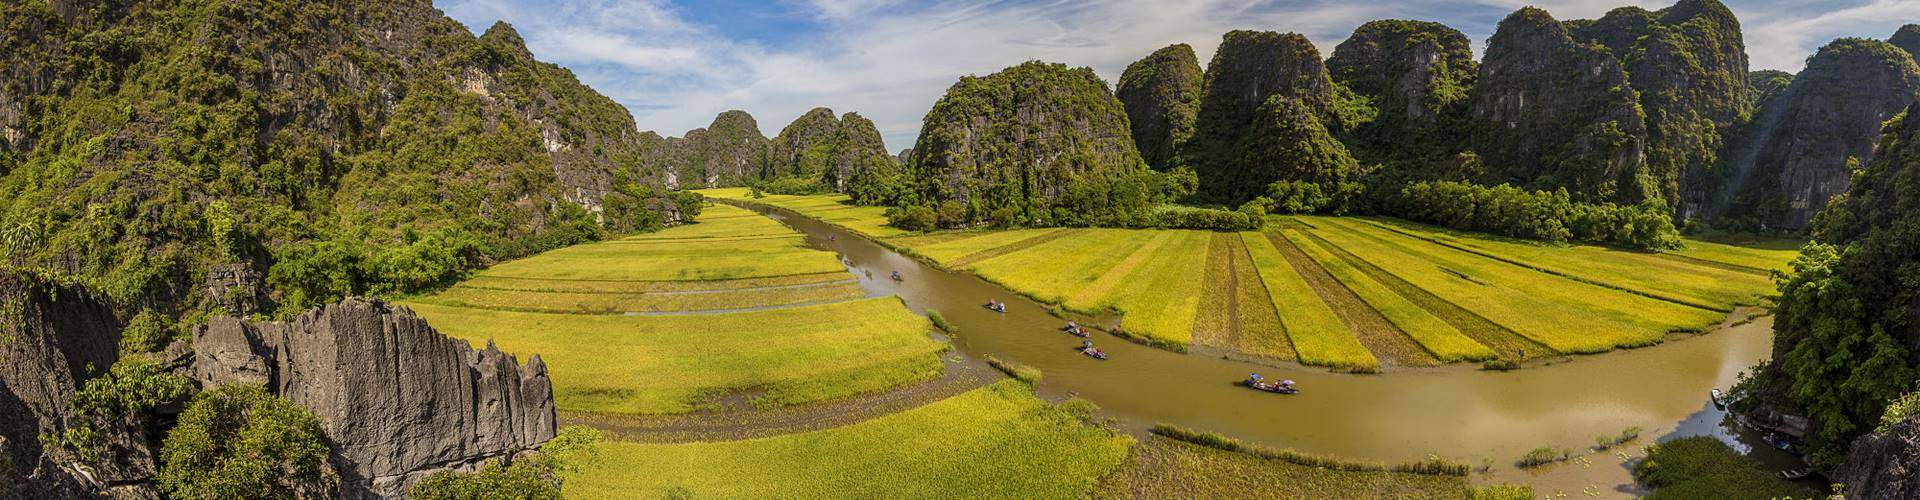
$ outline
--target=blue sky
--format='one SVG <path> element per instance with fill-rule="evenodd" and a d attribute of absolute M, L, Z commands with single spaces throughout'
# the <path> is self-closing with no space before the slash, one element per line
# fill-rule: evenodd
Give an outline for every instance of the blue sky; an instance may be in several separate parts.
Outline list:
<path fill-rule="evenodd" d="M 734 108 L 751 112 L 769 137 L 813 106 L 827 106 L 838 112 L 856 111 L 876 121 L 892 151 L 911 146 L 925 112 L 959 76 L 984 75 L 1033 58 L 1093 68 L 1111 83 L 1128 63 L 1172 42 L 1192 44 L 1204 65 L 1227 30 L 1248 28 L 1306 34 L 1326 55 L 1359 24 L 1379 18 L 1436 20 L 1467 33 L 1479 51 L 1501 17 L 1526 4 L 1544 8 L 1560 19 L 1593 18 L 1621 5 L 1664 8 L 1671 0 L 1377 0 L 1362 2 L 1295 0 L 962 0 L 934 2 L 903 0 L 436 0 L 436 6 L 478 32 L 503 19 L 519 30 L 537 57 L 572 69 L 584 82 L 631 109 L 640 128 L 674 136 L 708 124 L 716 113 Z M 1903 22 L 1920 22 L 1920 0 L 1723 0 L 1741 19 L 1752 67 L 1798 71 L 1810 53 L 1833 38 L 1847 36 L 1886 38 Z"/>

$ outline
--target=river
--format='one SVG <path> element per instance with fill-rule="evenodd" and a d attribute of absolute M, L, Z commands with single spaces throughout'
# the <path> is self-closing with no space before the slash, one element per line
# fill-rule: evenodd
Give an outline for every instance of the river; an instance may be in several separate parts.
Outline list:
<path fill-rule="evenodd" d="M 972 357 L 991 355 L 1036 367 L 1045 374 L 1037 389 L 1047 397 L 1077 396 L 1095 403 L 1122 428 L 1137 433 L 1158 422 L 1207 430 L 1266 445 L 1335 456 L 1393 462 L 1417 460 L 1433 454 L 1478 465 L 1491 460 L 1498 477 L 1524 474 L 1509 465 L 1522 454 L 1539 446 L 1584 449 L 1600 436 L 1616 434 L 1628 427 L 1643 428 L 1643 438 L 1633 446 L 1684 435 L 1716 435 L 1742 451 L 1752 451 L 1753 437 L 1736 431 L 1706 397 L 1711 388 L 1729 388 L 1740 373 L 1770 355 L 1771 318 L 1681 338 L 1653 347 L 1582 356 L 1508 372 L 1483 371 L 1470 364 L 1429 368 L 1402 368 L 1371 375 L 1344 374 L 1290 363 L 1275 367 L 1157 349 L 1098 333 L 1094 339 L 1112 358 L 1103 362 L 1077 353 L 1081 339 L 1060 331 L 1064 321 L 1050 314 L 1045 306 L 972 275 L 942 270 L 902 255 L 854 233 L 778 208 L 745 204 L 808 235 L 809 244 L 838 253 L 873 296 L 898 295 L 916 312 L 938 310 L 955 329 L 956 350 Z M 1284 396 L 1254 391 L 1235 384 L 1252 372 L 1297 382 L 1303 393 Z M 1757 453 L 1765 461 L 1785 468 L 1792 460 L 1781 453 Z M 1595 460 L 1592 468 L 1621 469 L 1599 472 L 1610 478 L 1624 477 L 1624 469 Z M 1009 303 L 1007 313 L 997 313 L 982 307 L 989 297 Z M 888 279 L 897 270 L 904 280 Z"/>

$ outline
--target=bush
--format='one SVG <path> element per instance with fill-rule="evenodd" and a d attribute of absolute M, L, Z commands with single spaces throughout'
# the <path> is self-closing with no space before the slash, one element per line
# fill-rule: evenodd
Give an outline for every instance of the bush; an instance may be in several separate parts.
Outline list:
<path fill-rule="evenodd" d="M 161 466 L 156 479 L 162 491 L 172 498 L 331 498 L 338 484 L 338 475 L 328 463 L 329 445 L 318 419 L 302 407 L 271 395 L 258 386 L 230 385 L 197 395 L 164 440 L 161 451 Z"/>
<path fill-rule="evenodd" d="M 192 392 L 191 382 L 184 377 L 172 373 L 163 365 L 140 356 L 124 357 L 112 366 L 107 374 L 88 379 L 74 395 L 73 406 L 66 416 L 67 427 L 60 436 L 59 446 L 74 453 L 87 462 L 96 462 L 106 456 L 108 435 L 140 421 L 147 412 L 161 405 L 179 400 Z"/>
<path fill-rule="evenodd" d="M 1526 468 L 1536 467 L 1570 459 L 1572 455 L 1569 451 L 1544 446 L 1532 450 L 1521 457 L 1516 463 L 1517 467 Z"/>
<path fill-rule="evenodd" d="M 1920 414 L 1920 392 L 1912 392 L 1894 400 L 1884 410 L 1879 424 L 1875 431 L 1883 433 L 1890 431 L 1892 427 L 1912 416 Z"/>
<path fill-rule="evenodd" d="M 1277 213 L 1292 214 L 1311 214 L 1318 213 L 1337 214 L 1346 213 L 1364 190 L 1361 184 L 1353 182 L 1340 182 L 1323 185 L 1315 182 L 1297 181 L 1279 181 L 1268 185 L 1266 198 L 1272 203 L 1270 210 Z"/>
<path fill-rule="evenodd" d="M 1162 205 L 1151 210 L 1146 216 L 1134 218 L 1136 223 L 1131 226 L 1146 228 L 1213 230 L 1220 231 L 1240 231 L 1257 230 L 1265 223 L 1264 216 L 1258 217 L 1254 216 L 1255 211 L 1234 211 L 1167 205 Z"/>
<path fill-rule="evenodd" d="M 1715 438 L 1706 435 L 1678 439 L 1649 447 L 1647 457 L 1634 466 L 1632 473 L 1637 482 L 1653 490 L 1646 498 L 1811 498 L 1817 493 L 1776 477 L 1756 459 L 1740 454 Z"/>
<path fill-rule="evenodd" d="M 957 333 L 957 327 L 953 325 L 937 310 L 928 310 L 928 317 L 930 321 L 937 328 L 949 334 Z"/>
<path fill-rule="evenodd" d="M 122 331 L 119 344 L 121 354 L 148 353 L 160 351 L 173 341 L 181 337 L 181 330 L 163 314 L 151 309 L 144 309 L 136 315 Z"/>
<path fill-rule="evenodd" d="M 1400 191 L 1400 196 L 1390 204 L 1392 213 L 1401 217 L 1457 229 L 1488 232 L 1507 236 L 1553 242 L 1580 241 L 1643 249 L 1678 248 L 1681 238 L 1662 202 L 1654 201 L 1634 206 L 1574 203 L 1564 189 L 1553 192 L 1538 191 L 1530 192 L 1506 184 L 1490 187 L 1451 181 L 1410 183 Z"/>
<path fill-rule="evenodd" d="M 907 231 L 930 231 L 937 227 L 937 216 L 933 210 L 927 207 L 915 205 L 916 206 L 897 207 L 889 208 L 885 214 L 889 225 Z"/>
<path fill-rule="evenodd" d="M 417 500 L 525 499 L 530 500 L 562 499 L 563 476 L 598 458 L 597 446 L 602 437 L 598 430 L 582 426 L 569 426 L 564 428 L 537 453 L 508 464 L 496 459 L 488 461 L 481 470 L 471 473 L 444 471 L 434 474 L 414 485 L 408 492 L 408 497 Z"/>

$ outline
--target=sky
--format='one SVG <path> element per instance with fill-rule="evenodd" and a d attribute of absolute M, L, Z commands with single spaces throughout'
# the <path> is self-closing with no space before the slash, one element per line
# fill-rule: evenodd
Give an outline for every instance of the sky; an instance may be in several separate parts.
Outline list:
<path fill-rule="evenodd" d="M 1673 3 L 1668 0 L 1372 0 L 1360 2 L 1297 0 L 765 0 L 435 0 L 435 5 L 479 34 L 499 20 L 515 26 L 537 58 L 571 69 L 583 82 L 630 109 L 640 129 L 675 137 L 710 123 L 716 114 L 733 108 L 750 112 L 769 138 L 807 110 L 825 105 L 838 113 L 857 112 L 875 121 L 891 151 L 912 147 L 927 109 L 962 75 L 984 75 L 1033 59 L 1090 67 L 1111 85 L 1128 64 L 1167 44 L 1188 43 L 1205 65 L 1227 30 L 1248 29 L 1302 33 L 1326 56 L 1360 24 L 1374 19 L 1415 19 L 1442 22 L 1468 35 L 1479 53 L 1501 18 L 1527 4 L 1543 8 L 1561 20 L 1599 17 L 1612 8 L 1634 5 L 1657 10 Z M 1904 22 L 1920 22 L 1920 0 L 1723 0 L 1741 20 L 1751 68 L 1797 72 L 1816 48 L 1840 36 L 1887 38 Z"/>

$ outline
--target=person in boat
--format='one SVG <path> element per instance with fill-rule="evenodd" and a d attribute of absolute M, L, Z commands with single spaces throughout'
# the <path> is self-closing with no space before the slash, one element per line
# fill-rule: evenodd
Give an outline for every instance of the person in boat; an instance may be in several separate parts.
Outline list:
<path fill-rule="evenodd" d="M 1262 376 L 1257 373 L 1251 373 L 1247 381 L 1249 386 L 1258 388 L 1262 386 Z"/>
<path fill-rule="evenodd" d="M 1093 349 L 1093 344 L 1091 340 L 1083 340 L 1083 343 L 1081 347 L 1082 350 L 1089 350 Z"/>
<path fill-rule="evenodd" d="M 897 281 L 901 281 L 902 277 L 898 271 L 891 272 L 891 279 Z"/>
<path fill-rule="evenodd" d="M 1070 333 L 1076 334 L 1080 333 L 1080 329 L 1076 323 L 1072 321 L 1069 321 L 1066 326 L 1066 331 Z"/>

